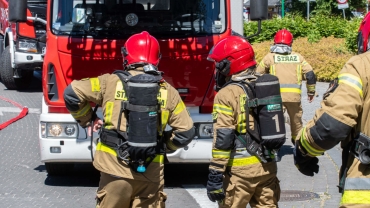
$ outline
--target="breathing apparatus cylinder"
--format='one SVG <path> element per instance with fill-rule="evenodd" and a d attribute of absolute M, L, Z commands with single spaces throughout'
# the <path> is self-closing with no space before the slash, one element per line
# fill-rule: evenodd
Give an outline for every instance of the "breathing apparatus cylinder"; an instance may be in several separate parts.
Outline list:
<path fill-rule="evenodd" d="M 277 77 L 269 74 L 265 74 L 258 78 L 255 84 L 255 92 L 258 104 L 257 111 L 258 119 L 259 121 L 260 133 L 262 140 L 262 144 L 271 150 L 274 149 L 278 149 L 284 144 L 286 139 L 285 137 L 286 132 L 285 128 L 283 112 L 282 101 L 280 92 L 280 88 L 279 81 Z"/>
<path fill-rule="evenodd" d="M 136 170 L 139 172 L 145 172 L 146 168 L 145 166 L 147 157 L 155 155 L 155 151 L 157 144 L 157 131 L 159 115 L 158 114 L 158 103 L 157 96 L 159 91 L 158 78 L 149 74 L 140 74 L 130 78 L 129 82 L 127 83 L 128 93 L 128 125 L 127 129 L 128 135 L 128 145 L 133 148 L 134 153 L 129 154 L 131 158 L 140 164 L 139 165 Z"/>
<path fill-rule="evenodd" d="M 143 74 L 132 77 L 128 83 L 128 89 L 129 94 L 128 97 L 129 103 L 134 107 L 130 110 L 129 114 L 128 139 L 128 143 L 130 146 L 141 147 L 151 147 L 157 145 L 157 125 L 158 117 L 157 108 L 158 104 L 157 95 L 159 90 L 159 86 L 157 82 L 153 83 L 148 80 L 146 74 Z M 140 106 L 140 110 L 139 108 L 135 109 L 135 106 Z"/>

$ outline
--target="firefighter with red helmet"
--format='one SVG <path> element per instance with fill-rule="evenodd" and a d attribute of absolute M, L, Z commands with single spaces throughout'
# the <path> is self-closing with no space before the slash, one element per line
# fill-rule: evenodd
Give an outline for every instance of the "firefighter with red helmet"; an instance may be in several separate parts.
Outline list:
<path fill-rule="evenodd" d="M 291 133 L 291 139 L 293 143 L 299 131 L 302 127 L 302 116 L 303 112 L 301 102 L 301 91 L 302 79 L 306 80 L 307 93 L 309 102 L 313 101 L 315 93 L 316 79 L 313 69 L 309 63 L 304 58 L 301 54 L 292 51 L 293 36 L 287 29 L 282 29 L 275 34 L 274 41 L 274 45 L 271 46 L 270 51 L 262 60 L 257 67 L 257 72 L 262 73 L 269 73 L 278 77 L 280 82 L 280 88 L 284 107 L 288 114 L 290 119 Z"/>
<path fill-rule="evenodd" d="M 370 89 L 369 85 L 370 77 L 370 72 L 369 68 L 370 64 L 370 20 L 370 13 L 368 13 L 363 20 L 358 32 L 358 55 L 353 56 L 347 61 L 336 79 L 332 81 L 321 103 L 321 108 L 317 110 L 314 116 L 299 133 L 295 143 L 294 156 L 294 162 L 299 171 L 306 175 L 312 176 L 319 171 L 318 160 L 317 156 L 323 155 L 325 151 L 331 149 L 339 143 L 342 148 L 342 164 L 339 175 L 339 190 L 342 194 L 340 207 L 370 207 L 370 116 Z"/>
<path fill-rule="evenodd" d="M 277 207 L 280 196 L 280 188 L 277 176 L 277 166 L 274 156 L 273 151 L 280 148 L 286 140 L 281 97 L 277 77 L 270 75 L 261 76 L 255 73 L 256 64 L 254 51 L 252 47 L 244 38 L 237 36 L 230 36 L 219 41 L 211 50 L 208 56 L 208 60 L 213 61 L 215 65 L 216 94 L 213 107 L 213 128 L 214 136 L 213 140 L 212 157 L 209 167 L 209 172 L 207 184 L 207 194 L 210 200 L 219 204 L 221 208 L 234 207 L 246 207 L 248 203 L 253 207 Z M 268 107 L 271 111 L 264 110 Z M 278 122 L 281 126 L 275 126 Z"/>
<path fill-rule="evenodd" d="M 160 59 L 160 49 L 158 41 L 146 31 L 133 35 L 128 39 L 122 49 L 124 70 L 118 70 L 111 74 L 105 74 L 98 77 L 79 80 L 75 80 L 64 90 L 64 99 L 67 108 L 78 123 L 83 127 L 88 127 L 88 133 L 101 129 L 99 141 L 97 145 L 93 163 L 94 167 L 101 172 L 99 187 L 96 195 L 97 207 L 118 208 L 139 207 L 165 207 L 166 195 L 163 191 L 164 185 L 164 174 L 163 170 L 166 150 L 174 150 L 184 147 L 190 143 L 195 134 L 192 120 L 183 102 L 176 89 L 166 82 L 162 77 L 163 73 L 157 70 Z M 103 121 L 97 116 L 90 106 L 90 101 L 102 107 Z M 173 128 L 171 132 L 163 132 L 167 124 Z"/>

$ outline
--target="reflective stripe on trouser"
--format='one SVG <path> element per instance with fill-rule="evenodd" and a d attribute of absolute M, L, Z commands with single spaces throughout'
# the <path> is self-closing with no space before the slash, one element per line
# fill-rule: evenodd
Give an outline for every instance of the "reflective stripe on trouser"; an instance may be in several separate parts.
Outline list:
<path fill-rule="evenodd" d="M 153 183 L 146 181 L 141 181 L 123 178 L 115 177 L 105 173 L 101 173 L 101 176 L 99 186 L 96 197 L 97 201 L 97 205 L 96 208 L 133 208 L 140 207 L 161 208 L 165 208 L 165 200 L 167 199 L 167 195 L 163 192 L 164 184 L 162 183 Z"/>
<path fill-rule="evenodd" d="M 347 173 L 347 177 L 345 181 L 345 184 L 341 201 L 341 208 L 366 208 L 370 207 L 370 165 L 366 165 L 362 164 L 356 159 L 354 159 L 352 164 Z"/>
<path fill-rule="evenodd" d="M 286 109 L 290 119 L 291 136 L 294 138 L 298 135 L 299 130 L 302 128 L 302 116 L 303 112 L 301 103 L 299 102 L 283 102 L 283 105 Z"/>
<path fill-rule="evenodd" d="M 220 208 L 237 208 L 246 207 L 248 202 L 252 208 L 257 208 L 272 207 L 270 208 L 278 207 L 278 202 L 280 198 L 280 192 L 281 192 L 278 178 L 276 177 L 276 173 L 269 174 L 261 176 L 250 178 L 239 177 L 231 171 L 231 178 L 229 174 L 225 174 L 224 184 L 224 188 L 226 197 L 222 204 L 219 205 Z M 250 171 L 245 168 L 244 171 Z M 257 171 L 259 170 L 249 170 L 251 171 Z"/>

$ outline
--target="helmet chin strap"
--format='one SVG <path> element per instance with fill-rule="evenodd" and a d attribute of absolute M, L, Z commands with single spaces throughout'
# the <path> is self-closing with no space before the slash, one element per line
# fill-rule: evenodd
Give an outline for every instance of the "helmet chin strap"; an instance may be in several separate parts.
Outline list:
<path fill-rule="evenodd" d="M 216 69 L 217 71 L 214 78 L 215 78 L 215 82 L 216 86 L 215 87 L 215 91 L 218 92 L 227 82 L 227 77 L 220 72 L 220 71 Z"/>
<path fill-rule="evenodd" d="M 215 66 L 219 73 L 220 73 L 225 76 L 229 76 L 230 72 L 230 68 L 231 62 L 229 60 L 225 59 L 221 60 L 223 61 L 217 62 L 216 62 Z"/>

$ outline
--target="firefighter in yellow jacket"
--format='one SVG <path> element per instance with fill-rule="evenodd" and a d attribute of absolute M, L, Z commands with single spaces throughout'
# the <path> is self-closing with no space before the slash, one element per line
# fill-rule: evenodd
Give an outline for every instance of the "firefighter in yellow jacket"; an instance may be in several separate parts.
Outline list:
<path fill-rule="evenodd" d="M 183 147 L 190 143 L 195 134 L 192 121 L 176 89 L 163 80 L 162 73 L 156 69 L 160 59 L 160 54 L 158 41 L 146 31 L 131 36 L 126 42 L 122 50 L 124 65 L 124 70 L 119 70 L 111 74 L 105 74 L 95 78 L 74 81 L 65 89 L 64 98 L 66 106 L 78 123 L 83 127 L 89 127 L 88 133 L 92 130 L 89 122 L 93 120 L 93 131 L 97 131 L 102 126 L 99 142 L 98 142 L 93 163 L 94 167 L 102 173 L 96 197 L 98 207 L 104 208 L 155 207 L 160 208 L 165 207 L 166 195 L 163 191 L 164 185 L 163 171 L 166 148 L 172 150 Z M 90 106 L 90 101 L 102 107 L 104 122 L 98 118 Z M 172 127 L 172 133 L 163 132 L 167 124 Z"/>
<path fill-rule="evenodd" d="M 301 92 L 302 78 L 307 80 L 306 84 L 308 96 L 308 101 L 312 102 L 315 94 L 316 78 L 312 68 L 309 63 L 307 63 L 302 55 L 292 51 L 293 36 L 287 29 L 282 29 L 275 34 L 274 40 L 274 44 L 270 49 L 270 53 L 267 54 L 258 65 L 257 72 L 262 73 L 268 73 L 275 75 L 279 78 L 281 93 L 284 107 L 289 115 L 290 121 L 292 141 L 293 142 L 302 126 L 302 116 L 303 112 L 301 102 Z"/>
<path fill-rule="evenodd" d="M 259 76 L 255 73 L 256 63 L 252 46 L 244 38 L 237 36 L 231 36 L 219 41 L 211 50 L 207 59 L 215 62 L 216 72 L 215 76 L 217 93 L 214 102 L 213 110 L 214 134 L 212 154 L 212 159 L 210 163 L 207 185 L 207 194 L 210 200 L 218 203 L 219 207 L 226 208 L 231 207 L 235 208 L 246 207 L 248 203 L 253 207 L 277 207 L 280 196 L 280 188 L 277 176 L 277 165 L 274 159 L 273 151 L 280 148 L 286 140 L 282 104 L 277 77 L 270 75 Z M 258 124 L 255 116 L 259 116 L 258 120 L 263 123 Z M 266 110 L 267 106 L 271 110 Z"/>
<path fill-rule="evenodd" d="M 294 156 L 294 162 L 300 172 L 308 176 L 312 176 L 319 171 L 318 160 L 317 156 L 321 155 L 327 150 L 331 149 L 340 142 L 343 149 L 342 154 L 342 166 L 340 170 L 339 185 L 339 190 L 342 194 L 341 203 L 340 207 L 348 207 L 361 208 L 370 207 L 370 116 L 370 89 L 369 85 L 370 77 L 370 38 L 370 15 L 367 14 L 360 26 L 358 38 L 359 54 L 354 56 L 348 60 L 340 72 L 337 79 L 332 81 L 321 103 L 321 108 L 317 110 L 313 118 L 300 132 L 295 143 Z"/>

